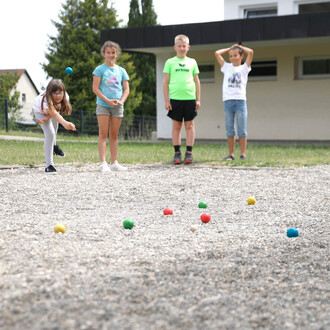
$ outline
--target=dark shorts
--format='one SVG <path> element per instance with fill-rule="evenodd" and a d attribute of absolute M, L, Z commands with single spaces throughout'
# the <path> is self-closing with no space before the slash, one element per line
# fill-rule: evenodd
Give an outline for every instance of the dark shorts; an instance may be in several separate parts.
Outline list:
<path fill-rule="evenodd" d="M 190 121 L 194 119 L 197 115 L 196 105 L 196 101 L 194 100 L 170 100 L 171 106 L 172 106 L 172 110 L 168 111 L 168 112 L 167 116 L 174 120 L 181 122 L 184 120 L 185 121 Z"/>

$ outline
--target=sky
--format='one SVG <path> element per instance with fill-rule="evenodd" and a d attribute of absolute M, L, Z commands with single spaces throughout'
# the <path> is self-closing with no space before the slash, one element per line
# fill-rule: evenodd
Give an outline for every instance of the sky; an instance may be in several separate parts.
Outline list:
<path fill-rule="evenodd" d="M 40 64 L 46 62 L 45 55 L 49 41 L 49 36 L 56 36 L 57 31 L 51 21 L 59 22 L 58 16 L 62 8 L 62 4 L 66 0 L 14 0 L 6 1 L 2 0 L 0 3 L 0 11 L 1 15 L 0 24 L 0 69 L 26 69 L 37 88 L 41 91 L 42 87 L 46 87 L 48 79 Z M 154 9 L 157 15 L 157 20 L 160 25 L 168 25 L 218 21 L 223 19 L 223 0 L 203 0 L 203 7 L 197 2 L 189 0 L 153 0 Z M 123 19 L 122 25 L 127 24 L 129 11 L 130 0 L 108 0 L 117 11 L 117 19 Z"/>

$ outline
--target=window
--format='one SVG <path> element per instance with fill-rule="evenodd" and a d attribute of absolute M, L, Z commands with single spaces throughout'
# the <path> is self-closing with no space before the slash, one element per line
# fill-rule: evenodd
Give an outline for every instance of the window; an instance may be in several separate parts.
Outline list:
<path fill-rule="evenodd" d="M 22 93 L 22 102 L 25 103 L 26 101 L 26 94 Z"/>
<path fill-rule="evenodd" d="M 207 82 L 214 82 L 215 78 L 214 77 L 214 72 L 215 72 L 214 68 L 214 64 L 200 64 L 199 66 L 199 70 L 200 72 L 199 77 L 200 81 L 204 83 Z"/>
<path fill-rule="evenodd" d="M 317 2 L 319 3 L 312 2 L 314 3 L 303 4 L 299 4 L 299 14 L 311 13 L 320 12 L 330 12 L 330 2 Z"/>
<path fill-rule="evenodd" d="M 249 74 L 249 80 L 255 81 L 266 80 L 276 80 L 277 76 L 277 61 L 275 60 L 267 60 L 263 61 L 253 61 L 251 67 L 252 69 Z"/>
<path fill-rule="evenodd" d="M 277 7 L 266 7 L 262 8 L 256 8 L 244 9 L 244 18 L 251 18 L 262 17 L 277 16 Z"/>
<path fill-rule="evenodd" d="M 303 58 L 298 58 L 298 78 L 304 79 L 305 78 L 330 78 L 330 56 L 325 57 Z"/>

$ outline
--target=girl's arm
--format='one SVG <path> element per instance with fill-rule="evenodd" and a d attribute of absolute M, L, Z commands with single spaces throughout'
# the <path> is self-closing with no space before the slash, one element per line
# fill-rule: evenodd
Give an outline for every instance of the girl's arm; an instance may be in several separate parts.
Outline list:
<path fill-rule="evenodd" d="M 101 77 L 100 77 L 93 75 L 93 91 L 95 95 L 96 95 L 111 106 L 115 106 L 118 105 L 118 100 L 111 100 L 106 97 L 102 92 L 99 87 L 101 82 Z M 128 97 L 128 94 L 127 95 Z"/>
<path fill-rule="evenodd" d="M 200 83 L 199 76 L 200 75 L 196 74 L 195 73 L 194 78 L 196 89 L 196 110 L 200 109 L 201 103 L 200 104 L 201 92 L 201 88 Z"/>
<path fill-rule="evenodd" d="M 44 110 L 44 111 L 48 117 L 49 115 L 52 119 L 53 118 L 58 122 L 64 126 L 67 130 L 71 130 L 75 131 L 76 129 L 74 124 L 65 120 L 55 109 L 54 107 L 49 107 L 49 109 Z"/>
<path fill-rule="evenodd" d="M 170 74 L 168 73 L 164 73 L 163 86 L 163 93 L 165 101 L 165 109 L 168 110 L 172 110 L 172 109 L 169 97 L 169 89 L 168 87 L 170 78 Z"/>
<path fill-rule="evenodd" d="M 215 56 L 217 60 L 221 67 L 225 64 L 225 59 L 223 57 L 224 54 L 226 53 L 231 49 L 229 48 L 224 48 L 226 49 L 222 49 L 215 51 Z"/>
<path fill-rule="evenodd" d="M 250 67 L 253 59 L 254 51 L 251 49 L 247 47 L 245 47 L 241 45 L 238 46 L 247 54 L 247 59 L 246 57 L 245 63 L 246 63 L 248 67 Z"/>
<path fill-rule="evenodd" d="M 129 84 L 128 80 L 124 80 L 122 83 L 123 87 L 123 91 L 122 96 L 120 100 L 120 101 L 116 102 L 119 104 L 117 105 L 123 105 L 126 100 L 130 92 L 129 88 Z"/>
<path fill-rule="evenodd" d="M 51 115 L 48 115 L 46 116 L 42 119 L 40 120 L 36 119 L 36 122 L 41 125 L 48 121 L 51 117 L 49 116 Z"/>

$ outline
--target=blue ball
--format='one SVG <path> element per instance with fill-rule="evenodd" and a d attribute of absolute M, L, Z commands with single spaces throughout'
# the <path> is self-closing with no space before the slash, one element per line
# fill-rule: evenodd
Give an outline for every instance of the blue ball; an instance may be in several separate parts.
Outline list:
<path fill-rule="evenodd" d="M 67 67 L 65 70 L 66 74 L 70 75 L 71 73 L 72 75 L 73 69 L 71 67 Z"/>
<path fill-rule="evenodd" d="M 287 231 L 287 236 L 291 238 L 292 237 L 298 237 L 299 234 L 297 229 L 293 228 L 289 228 Z"/>

